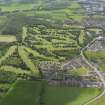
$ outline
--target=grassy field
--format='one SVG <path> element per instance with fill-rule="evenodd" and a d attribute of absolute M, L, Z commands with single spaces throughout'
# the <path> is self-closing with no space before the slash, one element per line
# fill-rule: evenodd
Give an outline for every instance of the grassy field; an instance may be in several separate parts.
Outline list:
<path fill-rule="evenodd" d="M 16 37 L 15 36 L 7 35 L 0 35 L 0 42 L 7 42 L 5 43 L 15 42 L 16 41 Z"/>
<path fill-rule="evenodd" d="M 31 81 L 20 81 L 16 82 L 13 86 L 14 87 L 10 89 L 10 90 L 4 98 L 0 103 L 0 105 L 38 105 L 40 91 L 41 89 L 41 84 L 43 83 L 36 81 L 37 82 Z"/>
<path fill-rule="evenodd" d="M 45 105 L 81 105 L 89 100 L 94 97 L 98 95 L 101 91 L 100 89 L 90 88 L 84 88 L 68 87 L 54 87 L 48 86 L 46 90 L 47 90 L 45 95 L 45 99 L 44 102 L 45 100 Z M 100 105 L 99 103 L 98 105 Z"/>
<path fill-rule="evenodd" d="M 90 104 L 91 105 L 105 105 L 105 94 L 102 98 Z"/>
<path fill-rule="evenodd" d="M 17 10 L 27 10 L 28 8 L 28 10 L 33 8 L 33 4 L 27 4 L 23 3 L 25 4 L 20 3 L 22 4 L 14 3 L 8 6 L 9 5 L 6 5 L 0 6 L 0 8 L 1 8 L 3 12 L 7 11 L 11 12 Z"/>
<path fill-rule="evenodd" d="M 89 71 L 89 69 L 82 67 L 80 68 L 78 68 L 71 70 L 68 71 L 68 74 L 71 74 L 76 76 L 87 75 Z"/>
<path fill-rule="evenodd" d="M 86 51 L 85 54 L 87 58 L 91 60 L 92 59 L 102 59 L 100 58 L 104 59 L 105 57 L 105 50 L 101 51 L 95 51 L 97 52 L 93 51 Z"/>

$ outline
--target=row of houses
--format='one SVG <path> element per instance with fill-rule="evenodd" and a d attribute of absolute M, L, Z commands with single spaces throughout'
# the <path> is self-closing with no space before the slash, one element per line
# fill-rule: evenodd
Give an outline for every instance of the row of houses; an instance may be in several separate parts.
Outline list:
<path fill-rule="evenodd" d="M 103 85 L 99 79 L 97 74 L 94 72 L 89 72 L 88 74 L 79 76 L 74 75 L 67 73 L 67 68 L 69 71 L 69 67 L 71 70 L 71 66 L 69 66 L 74 64 L 75 68 L 78 67 L 80 67 L 80 63 L 79 65 L 77 62 L 82 63 L 80 62 L 84 63 L 83 64 L 82 66 L 90 68 L 87 66 L 89 65 L 87 65 L 82 61 L 78 61 L 81 59 L 77 60 L 76 58 L 77 61 L 76 64 L 72 59 L 71 62 L 66 65 L 65 66 L 63 69 L 60 68 L 62 64 L 57 63 L 56 61 L 56 63 L 52 62 L 54 63 L 48 62 L 42 62 L 39 67 L 40 67 L 41 72 L 42 70 L 43 78 L 48 81 L 49 85 L 64 86 L 71 86 L 86 87 L 102 87 Z"/>

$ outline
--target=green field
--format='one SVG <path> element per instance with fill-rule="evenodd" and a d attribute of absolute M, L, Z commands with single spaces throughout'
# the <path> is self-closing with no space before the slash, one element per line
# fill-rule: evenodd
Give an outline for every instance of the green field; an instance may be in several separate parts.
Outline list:
<path fill-rule="evenodd" d="M 75 87 L 60 87 L 48 86 L 46 90 L 45 98 L 44 103 L 45 101 L 45 105 L 81 105 L 91 99 L 97 96 L 101 91 L 100 89 L 92 88 L 81 88 L 77 87 L 79 88 Z"/>
<path fill-rule="evenodd" d="M 9 91 L 7 94 L 0 103 L 0 105 L 38 105 L 39 101 L 39 97 L 41 89 L 41 87 L 42 83 L 37 81 L 33 82 L 35 81 L 18 81 L 18 83 L 17 81 Z"/>

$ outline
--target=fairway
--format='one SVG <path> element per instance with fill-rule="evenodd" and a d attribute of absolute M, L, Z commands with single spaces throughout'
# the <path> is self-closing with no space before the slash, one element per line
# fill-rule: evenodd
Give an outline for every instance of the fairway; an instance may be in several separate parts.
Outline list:
<path fill-rule="evenodd" d="M 5 43 L 15 42 L 16 41 L 16 37 L 15 36 L 7 35 L 0 35 L 0 42 L 7 42 Z"/>
<path fill-rule="evenodd" d="M 45 105 L 83 105 L 84 103 L 98 95 L 101 91 L 100 89 L 92 88 L 81 88 L 77 87 L 79 88 L 75 87 L 54 87 L 48 86 L 46 90 L 47 90 L 45 96 Z"/>
<path fill-rule="evenodd" d="M 42 82 L 37 81 L 33 82 L 35 81 L 19 81 L 14 84 L 14 85 L 7 94 L 1 102 L 0 105 L 38 105 L 39 100 L 39 96 L 41 88 Z"/>

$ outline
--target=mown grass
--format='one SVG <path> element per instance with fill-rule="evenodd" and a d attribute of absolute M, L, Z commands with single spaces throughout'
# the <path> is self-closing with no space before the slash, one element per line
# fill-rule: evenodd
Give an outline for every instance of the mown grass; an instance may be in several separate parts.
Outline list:
<path fill-rule="evenodd" d="M 0 42 L 7 42 L 5 43 L 16 42 L 17 41 L 15 36 L 9 35 L 0 35 Z"/>

